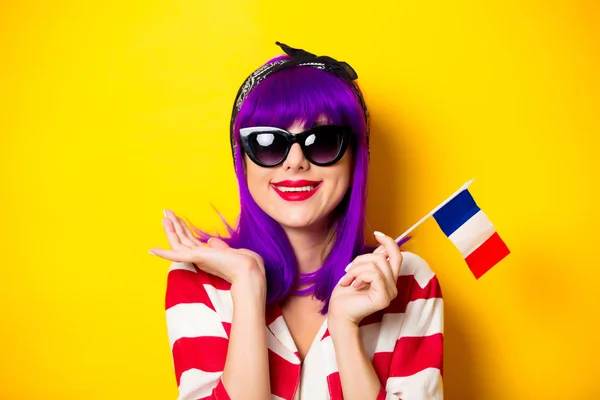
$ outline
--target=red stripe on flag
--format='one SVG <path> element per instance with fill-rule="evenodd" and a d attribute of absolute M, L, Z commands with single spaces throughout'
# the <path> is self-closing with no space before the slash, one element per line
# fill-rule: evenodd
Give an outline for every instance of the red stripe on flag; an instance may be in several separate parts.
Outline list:
<path fill-rule="evenodd" d="M 500 237 L 496 231 L 492 236 L 465 258 L 467 264 L 477 280 L 478 279 L 504 258 L 511 253 L 510 251 Z"/>

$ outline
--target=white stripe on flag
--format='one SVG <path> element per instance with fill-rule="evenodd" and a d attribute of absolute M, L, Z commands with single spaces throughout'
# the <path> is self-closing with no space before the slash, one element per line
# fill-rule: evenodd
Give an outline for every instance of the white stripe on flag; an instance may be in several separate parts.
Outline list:
<path fill-rule="evenodd" d="M 484 212 L 480 210 L 449 236 L 449 238 L 459 250 L 464 258 L 465 258 L 481 245 L 495 233 L 495 228 Z"/>

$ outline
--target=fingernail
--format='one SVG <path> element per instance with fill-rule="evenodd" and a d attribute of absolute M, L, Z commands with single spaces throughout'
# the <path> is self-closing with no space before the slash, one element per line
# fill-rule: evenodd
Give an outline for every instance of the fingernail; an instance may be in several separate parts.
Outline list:
<path fill-rule="evenodd" d="M 156 254 L 151 251 L 149 251 L 149 254 L 157 256 L 156 255 Z"/>
<path fill-rule="evenodd" d="M 168 218 L 167 215 L 167 214 L 166 210 L 163 210 L 164 217 L 167 218 Z"/>
<path fill-rule="evenodd" d="M 351 263 L 353 262 L 349 263 L 347 267 L 345 267 L 344 271 L 347 272 L 351 266 L 353 264 Z"/>
<path fill-rule="evenodd" d="M 345 275 L 341 277 L 337 284 L 338 285 L 340 285 L 342 281 L 346 276 L 347 275 Z"/>
<path fill-rule="evenodd" d="M 381 233 L 383 232 L 375 231 L 374 234 L 375 236 L 380 237 L 385 237 L 385 234 Z"/>

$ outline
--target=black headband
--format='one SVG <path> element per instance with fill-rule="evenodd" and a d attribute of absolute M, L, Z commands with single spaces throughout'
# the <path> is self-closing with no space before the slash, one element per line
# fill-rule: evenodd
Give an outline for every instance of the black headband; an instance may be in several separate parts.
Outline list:
<path fill-rule="evenodd" d="M 359 77 L 354 69 L 347 63 L 343 61 L 339 61 L 327 56 L 318 56 L 300 49 L 292 48 L 279 42 L 275 42 L 292 59 L 286 60 L 280 60 L 262 66 L 252 73 L 244 82 L 238 91 L 233 107 L 230 125 L 230 141 L 232 150 L 232 154 L 235 162 L 235 147 L 236 147 L 233 130 L 236 117 L 241 108 L 243 102 L 251 91 L 262 81 L 272 74 L 282 70 L 298 66 L 308 66 L 328 72 L 347 82 L 354 93 L 363 111 L 366 125 L 366 135 L 367 149 L 369 144 L 369 116 L 364 99 L 357 85 L 353 81 Z"/>

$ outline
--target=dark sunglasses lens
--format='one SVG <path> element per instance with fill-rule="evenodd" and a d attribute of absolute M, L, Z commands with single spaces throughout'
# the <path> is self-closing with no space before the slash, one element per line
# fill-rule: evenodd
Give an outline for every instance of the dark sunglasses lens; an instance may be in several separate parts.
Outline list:
<path fill-rule="evenodd" d="M 340 128 L 324 127 L 321 129 L 314 129 L 313 133 L 306 137 L 304 142 L 305 154 L 313 163 L 320 164 L 327 164 L 334 160 L 339 154 L 343 144 L 344 132 Z"/>
<path fill-rule="evenodd" d="M 257 160 L 266 165 L 276 165 L 282 160 L 285 155 L 288 146 L 288 142 L 282 134 L 277 132 L 265 132 L 263 133 L 258 133 L 252 136 L 250 140 L 250 144 L 252 151 Z"/>

